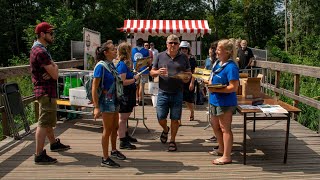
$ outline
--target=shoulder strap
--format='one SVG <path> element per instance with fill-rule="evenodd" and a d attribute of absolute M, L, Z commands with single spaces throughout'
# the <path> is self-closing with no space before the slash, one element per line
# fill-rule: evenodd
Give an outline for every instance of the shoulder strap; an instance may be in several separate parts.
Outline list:
<path fill-rule="evenodd" d="M 211 74 L 210 75 L 209 81 L 210 83 L 213 77 L 214 76 L 218 73 L 222 71 L 232 60 L 229 60 L 217 69 L 214 71 L 213 71 L 215 67 L 220 61 L 218 60 L 216 60 L 213 65 Z"/>
<path fill-rule="evenodd" d="M 97 65 L 100 64 L 104 67 L 105 67 L 106 70 L 113 74 L 113 75 L 115 79 L 115 80 L 112 84 L 108 91 L 108 93 L 113 93 L 113 92 L 116 88 L 116 81 L 120 81 L 116 71 L 113 67 L 110 67 L 110 63 L 108 63 L 104 61 L 103 62 L 102 60 L 98 62 Z"/>

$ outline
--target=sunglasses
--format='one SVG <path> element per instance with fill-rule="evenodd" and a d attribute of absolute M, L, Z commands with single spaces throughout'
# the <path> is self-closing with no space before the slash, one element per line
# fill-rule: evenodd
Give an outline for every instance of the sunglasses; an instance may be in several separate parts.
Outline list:
<path fill-rule="evenodd" d="M 53 36 L 54 32 L 45 32 L 45 34 L 51 34 L 49 35 Z"/>
<path fill-rule="evenodd" d="M 177 42 L 168 42 L 168 44 L 173 45 L 171 44 L 177 45 L 179 43 Z"/>

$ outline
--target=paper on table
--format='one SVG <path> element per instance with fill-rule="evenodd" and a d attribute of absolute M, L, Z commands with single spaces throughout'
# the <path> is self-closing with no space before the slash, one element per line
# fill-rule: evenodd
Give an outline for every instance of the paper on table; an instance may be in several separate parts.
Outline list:
<path fill-rule="evenodd" d="M 238 105 L 243 109 L 260 109 L 258 106 L 248 105 Z"/>
<path fill-rule="evenodd" d="M 262 111 L 264 112 L 262 113 L 288 113 L 288 111 L 279 105 L 272 105 L 264 104 L 262 105 L 258 105 L 258 106 L 261 110 Z"/>

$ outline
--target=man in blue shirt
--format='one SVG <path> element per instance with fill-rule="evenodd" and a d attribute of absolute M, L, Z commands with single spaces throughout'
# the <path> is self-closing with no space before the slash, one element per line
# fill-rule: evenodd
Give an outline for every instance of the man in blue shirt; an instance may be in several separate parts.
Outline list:
<path fill-rule="evenodd" d="M 149 56 L 149 50 L 144 48 L 143 45 L 144 42 L 142 38 L 139 38 L 136 42 L 136 47 L 134 48 L 132 48 L 131 54 L 131 58 L 136 72 L 140 72 L 149 67 L 151 63 L 151 60 L 149 61 L 147 66 L 139 67 L 137 67 L 137 62 L 139 59 L 148 58 Z M 142 92 L 143 84 L 144 83 L 138 82 L 136 94 L 136 97 L 139 105 L 142 105 L 142 100 L 143 96 Z M 144 79 L 148 79 L 149 71 L 150 70 L 145 70 L 147 71 L 144 71 L 141 78 Z"/>

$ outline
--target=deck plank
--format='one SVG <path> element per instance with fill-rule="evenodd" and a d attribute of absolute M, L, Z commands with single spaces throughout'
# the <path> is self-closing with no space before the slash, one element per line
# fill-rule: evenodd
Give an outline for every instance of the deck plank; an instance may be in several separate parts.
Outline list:
<path fill-rule="evenodd" d="M 63 143 L 70 144 L 72 149 L 66 152 L 47 152 L 52 156 L 57 158 L 59 162 L 54 165 L 44 166 L 34 165 L 33 156 L 35 145 L 33 133 L 22 140 L 12 142 L 7 144 L 1 143 L 0 150 L 0 179 L 132 179 L 215 179 L 243 179 L 247 178 L 262 179 L 316 179 L 320 177 L 320 140 L 319 135 L 294 121 L 291 121 L 288 157 L 288 164 L 282 164 L 283 159 L 286 121 L 256 121 L 256 132 L 252 132 L 252 122 L 248 122 L 247 147 L 247 165 L 242 165 L 243 116 L 235 115 L 232 127 L 234 135 L 233 164 L 222 166 L 213 166 L 211 162 L 215 157 L 206 153 L 216 144 L 203 142 L 213 134 L 211 128 L 204 130 L 206 124 L 206 106 L 198 106 L 195 115 L 196 121 L 188 121 L 188 111 L 184 107 L 182 119 L 183 126 L 179 130 L 176 140 L 178 148 L 177 152 L 166 152 L 168 144 L 161 144 L 159 138 L 161 129 L 157 122 L 155 108 L 146 105 L 145 109 L 146 123 L 151 130 L 148 134 L 140 121 L 135 134 L 139 141 L 136 150 L 122 150 L 128 159 L 124 161 L 117 161 L 123 166 L 119 169 L 111 169 L 99 166 L 102 154 L 101 145 L 101 120 L 95 121 L 87 117 L 82 119 L 59 122 L 56 133 Z M 136 116 L 141 118 L 141 107 L 136 107 Z M 129 121 L 130 126 L 134 125 L 135 121 Z M 49 149 L 48 143 L 45 148 Z"/>

